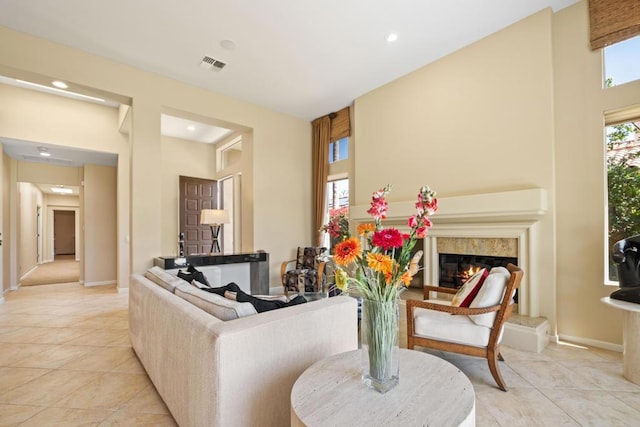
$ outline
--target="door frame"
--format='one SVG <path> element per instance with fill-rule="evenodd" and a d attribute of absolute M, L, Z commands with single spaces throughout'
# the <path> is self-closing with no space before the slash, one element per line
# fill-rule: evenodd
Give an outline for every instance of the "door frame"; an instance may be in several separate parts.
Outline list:
<path fill-rule="evenodd" d="M 75 260 L 80 261 L 80 247 L 79 249 L 80 238 L 79 229 L 80 231 L 79 207 L 67 207 L 47 206 L 47 228 L 46 232 L 47 238 L 47 242 L 46 259 L 42 262 L 51 262 L 55 260 L 54 247 L 54 210 L 63 211 L 75 211 L 75 219 L 74 217 L 75 225 Z"/>

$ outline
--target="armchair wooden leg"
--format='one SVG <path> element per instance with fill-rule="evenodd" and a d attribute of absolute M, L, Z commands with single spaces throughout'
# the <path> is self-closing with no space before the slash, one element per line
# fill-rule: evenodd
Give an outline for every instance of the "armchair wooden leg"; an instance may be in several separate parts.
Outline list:
<path fill-rule="evenodd" d="M 507 388 L 499 370 L 498 362 L 498 358 L 502 359 L 499 354 L 494 351 L 489 350 L 488 355 L 488 362 L 491 373 L 498 386 L 501 390 L 506 392 Z"/>

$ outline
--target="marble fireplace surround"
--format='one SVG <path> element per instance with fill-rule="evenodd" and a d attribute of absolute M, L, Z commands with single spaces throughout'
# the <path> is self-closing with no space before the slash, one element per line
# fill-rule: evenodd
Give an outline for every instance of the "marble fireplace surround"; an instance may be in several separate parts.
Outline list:
<path fill-rule="evenodd" d="M 525 272 L 519 293 L 518 313 L 522 316 L 537 317 L 539 313 L 538 283 L 539 269 L 537 262 L 539 251 L 537 226 L 540 220 L 547 212 L 547 192 L 543 189 L 537 188 L 511 191 L 438 198 L 439 210 L 432 218 L 434 224 L 424 240 L 423 272 L 425 283 L 438 283 L 438 246 L 471 246 L 475 248 L 489 248 L 508 251 L 511 257 L 516 250 L 519 265 Z M 385 225 L 407 229 L 406 219 L 415 212 L 415 200 L 410 201 L 390 202 Z M 367 213 L 368 205 L 354 205 L 350 209 L 350 218 L 352 230 L 361 222 L 370 222 L 371 218 Z"/>

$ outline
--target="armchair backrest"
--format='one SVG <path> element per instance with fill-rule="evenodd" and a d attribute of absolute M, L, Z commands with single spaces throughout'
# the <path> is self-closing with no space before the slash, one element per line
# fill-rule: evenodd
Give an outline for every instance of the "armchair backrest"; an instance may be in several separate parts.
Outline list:
<path fill-rule="evenodd" d="M 498 340 L 500 333 L 505 322 L 510 316 L 513 308 L 513 298 L 516 291 L 520 286 L 523 274 L 523 270 L 519 267 L 513 264 L 508 264 L 507 268 L 510 274 L 510 277 L 505 289 L 500 305 L 501 305 L 500 309 L 496 314 L 493 325 L 492 336 L 496 335 L 494 339 Z"/>
<path fill-rule="evenodd" d="M 296 264 L 296 269 L 317 269 L 319 263 L 317 257 L 323 254 L 327 249 L 324 247 L 298 247 L 297 257 Z"/>

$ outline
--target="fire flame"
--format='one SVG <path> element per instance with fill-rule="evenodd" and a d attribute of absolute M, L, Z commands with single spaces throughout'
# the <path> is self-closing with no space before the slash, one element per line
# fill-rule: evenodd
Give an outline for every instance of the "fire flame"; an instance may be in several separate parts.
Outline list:
<path fill-rule="evenodd" d="M 465 280 L 471 277 L 480 270 L 480 267 L 478 266 L 470 266 L 468 269 L 462 272 L 462 278 Z"/>

